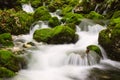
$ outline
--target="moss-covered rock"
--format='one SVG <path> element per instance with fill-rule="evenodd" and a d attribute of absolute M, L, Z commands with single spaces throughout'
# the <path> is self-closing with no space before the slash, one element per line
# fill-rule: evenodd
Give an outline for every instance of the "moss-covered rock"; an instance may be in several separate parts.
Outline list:
<path fill-rule="evenodd" d="M 43 6 L 38 8 L 35 10 L 34 16 L 34 20 L 37 21 L 41 20 L 44 21 L 48 21 L 51 17 L 50 13 L 49 12 L 46 7 Z"/>
<path fill-rule="evenodd" d="M 104 16 L 101 15 L 94 11 L 91 11 L 90 13 L 86 15 L 86 18 L 93 19 L 93 20 L 98 19 L 104 19 Z"/>
<path fill-rule="evenodd" d="M 99 34 L 99 40 L 98 38 L 99 43 L 106 51 L 109 58 L 115 60 L 120 61 L 120 48 L 119 50 L 120 46 L 120 24 L 116 24 L 115 26 L 110 26 L 112 25 L 108 26 L 108 27 L 106 30 L 102 30 Z"/>
<path fill-rule="evenodd" d="M 16 75 L 15 72 L 12 71 L 4 67 L 0 67 L 0 78 L 8 78 L 12 77 Z"/>
<path fill-rule="evenodd" d="M 102 57 L 102 55 L 101 51 L 99 47 L 95 45 L 89 45 L 88 47 L 87 45 L 87 50 L 95 51 L 98 55 Z"/>
<path fill-rule="evenodd" d="M 62 11 L 61 16 L 63 16 L 68 13 L 71 12 L 72 12 L 72 11 L 74 7 L 73 7 L 69 5 L 68 6 L 62 7 Z"/>
<path fill-rule="evenodd" d="M 12 37 L 10 33 L 3 33 L 5 34 L 0 34 L 0 45 L 3 45 L 0 47 L 5 47 L 5 46 L 9 47 L 14 45 L 12 39 Z"/>
<path fill-rule="evenodd" d="M 19 34 L 24 34 L 29 32 L 29 29 L 33 21 L 33 18 L 31 14 L 27 14 L 27 13 L 23 11 L 19 11 L 17 12 L 13 9 L 9 9 L 11 10 L 5 10 L 1 12 L 0 13 L 0 33 L 7 33 L 5 32 L 9 33 L 8 32 L 12 34 L 18 35 Z"/>
<path fill-rule="evenodd" d="M 53 18 L 49 19 L 48 25 L 51 27 L 53 27 L 57 26 L 61 24 L 58 18 L 56 17 L 51 17 Z"/>
<path fill-rule="evenodd" d="M 81 19 L 85 18 L 80 14 L 69 12 L 71 13 L 68 13 L 63 17 L 61 21 L 64 23 L 70 23 L 79 24 L 81 21 Z"/>
<path fill-rule="evenodd" d="M 112 19 L 120 17 L 120 10 L 116 11 L 115 11 L 112 17 Z"/>
<path fill-rule="evenodd" d="M 44 29 L 36 30 L 33 36 L 34 39 L 39 42 L 45 42 L 51 44 L 59 44 L 70 43 L 74 43 L 78 40 L 74 40 L 76 39 L 76 35 L 74 30 L 73 30 L 67 26 L 56 26 L 55 28 L 51 29 L 47 28 L 49 29 Z"/>
<path fill-rule="evenodd" d="M 76 31 L 76 25 L 73 23 L 68 23 L 64 24 L 64 25 L 69 27 L 75 31 Z"/>
<path fill-rule="evenodd" d="M 50 38 L 51 38 L 51 34 L 52 30 L 53 29 L 47 28 L 43 29 L 37 30 L 34 32 L 33 38 L 37 41 L 40 42 L 44 42 L 48 43 Z"/>
<path fill-rule="evenodd" d="M 3 67 L 4 67 L 14 72 L 15 72 L 19 71 L 22 67 L 22 63 L 24 63 L 22 58 L 19 58 L 14 55 L 13 54 L 11 51 L 5 50 L 0 50 L 0 66 Z M 0 75 L 1 75 L 1 74 L 0 73 Z"/>

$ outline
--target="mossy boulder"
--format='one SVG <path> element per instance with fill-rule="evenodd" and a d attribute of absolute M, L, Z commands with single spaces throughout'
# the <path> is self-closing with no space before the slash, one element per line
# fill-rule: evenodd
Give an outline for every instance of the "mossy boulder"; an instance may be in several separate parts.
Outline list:
<path fill-rule="evenodd" d="M 71 13 L 68 13 L 60 20 L 64 23 L 72 23 L 76 24 L 76 25 L 80 23 L 83 18 L 84 18 L 83 15 L 75 13 L 69 12 Z"/>
<path fill-rule="evenodd" d="M 78 40 L 75 39 L 79 37 L 76 37 L 75 31 L 69 27 L 67 26 L 56 26 L 55 28 L 51 29 L 50 28 L 44 29 L 36 30 L 33 36 L 34 39 L 39 42 L 45 42 L 49 44 L 59 44 L 70 43 L 74 43 Z"/>
<path fill-rule="evenodd" d="M 109 58 L 117 61 L 120 61 L 120 48 L 119 50 L 120 46 L 120 24 L 116 24 L 115 26 L 107 26 L 109 27 L 105 30 L 102 30 L 99 34 L 99 40 L 98 38 L 99 43 L 106 51 Z"/>
<path fill-rule="evenodd" d="M 95 45 L 89 45 L 88 47 L 87 45 L 87 50 L 90 50 L 96 52 L 101 58 L 102 56 L 102 55 L 101 51 L 99 47 Z"/>
<path fill-rule="evenodd" d="M 95 20 L 98 19 L 104 19 L 104 16 L 94 11 L 91 11 L 90 13 L 86 15 L 86 18 Z"/>
<path fill-rule="evenodd" d="M 7 33 L 5 32 L 9 33 L 8 32 L 15 35 L 24 34 L 29 32 L 29 29 L 33 21 L 33 18 L 31 14 L 27 14 L 27 13 L 23 11 L 18 11 L 17 13 L 14 9 L 10 9 L 8 10 L 4 10 L 0 12 L 0 33 Z"/>
<path fill-rule="evenodd" d="M 15 72 L 12 71 L 4 67 L 0 67 L 0 78 L 10 78 L 16 75 Z"/>
<path fill-rule="evenodd" d="M 24 59 L 20 57 L 18 57 L 14 55 L 13 54 L 11 51 L 5 50 L 0 50 L 0 66 L 3 67 L 4 67 L 14 72 L 15 72 L 19 71 L 22 67 L 24 62 L 23 63 Z M 24 66 L 25 66 L 25 65 L 24 64 Z M 1 74 L 0 73 L 0 75 L 1 75 Z"/>
<path fill-rule="evenodd" d="M 14 46 L 12 39 L 12 37 L 10 33 L 3 33 L 5 34 L 0 34 L 0 43 L 1 47 L 5 47 L 5 46 L 9 47 L 12 46 L 10 47 Z"/>
<path fill-rule="evenodd" d="M 112 19 L 120 17 L 120 10 L 116 11 L 115 11 L 112 17 Z"/>
<path fill-rule="evenodd" d="M 61 11 L 62 10 L 61 16 L 63 16 L 68 13 L 71 12 L 72 12 L 72 11 L 74 7 L 67 5 L 69 6 L 62 7 Z"/>
<path fill-rule="evenodd" d="M 56 17 L 51 17 L 53 18 L 49 19 L 48 24 L 50 27 L 54 27 L 60 25 L 61 24 L 58 18 Z"/>
<path fill-rule="evenodd" d="M 41 20 L 44 21 L 48 21 L 51 17 L 50 13 L 49 12 L 45 6 L 44 6 L 37 8 L 35 11 L 34 16 L 34 20 L 37 21 Z"/>

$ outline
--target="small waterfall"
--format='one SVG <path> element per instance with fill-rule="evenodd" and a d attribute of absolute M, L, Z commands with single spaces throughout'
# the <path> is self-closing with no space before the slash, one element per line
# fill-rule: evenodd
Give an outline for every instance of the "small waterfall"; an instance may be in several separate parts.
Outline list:
<path fill-rule="evenodd" d="M 29 13 L 33 13 L 34 11 L 34 10 L 31 5 L 30 3 L 28 4 L 23 4 L 22 7 L 23 10 Z"/>
<path fill-rule="evenodd" d="M 70 53 L 67 58 L 65 62 L 66 65 L 74 65 L 85 66 L 89 65 L 88 62 L 87 57 L 84 57 L 87 55 L 82 56 L 79 54 L 74 53 Z"/>

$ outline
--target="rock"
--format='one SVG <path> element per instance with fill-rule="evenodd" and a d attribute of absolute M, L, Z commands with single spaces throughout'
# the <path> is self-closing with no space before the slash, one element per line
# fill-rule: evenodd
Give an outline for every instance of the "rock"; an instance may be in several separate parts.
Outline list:
<path fill-rule="evenodd" d="M 90 45 L 86 47 L 88 48 L 87 49 L 86 53 L 89 53 L 89 51 L 93 51 L 97 53 L 101 58 L 102 56 L 102 55 L 101 51 L 99 47 L 95 45 Z"/>
<path fill-rule="evenodd" d="M 61 24 L 58 18 L 56 17 L 51 17 L 53 18 L 49 19 L 48 24 L 50 27 L 54 27 L 60 25 Z"/>
<path fill-rule="evenodd" d="M 15 72 L 19 71 L 22 67 L 22 63 L 24 63 L 24 62 L 23 58 L 19 58 L 14 55 L 13 54 L 11 51 L 5 50 L 0 50 L 0 65 L 1 67 L 5 67 L 10 70 L 14 72 Z M 24 66 L 25 66 L 25 65 L 24 64 Z"/>
<path fill-rule="evenodd" d="M 32 14 L 29 14 L 23 11 L 17 11 L 17 13 L 14 9 L 10 9 L 8 10 L 4 10 L 1 12 L 0 13 L 1 14 L 0 17 L 1 21 L 0 22 L 0 33 L 10 33 L 15 35 L 24 34 L 29 32 L 29 29 L 33 21 L 33 17 Z"/>
<path fill-rule="evenodd" d="M 22 46 L 25 48 L 32 48 L 30 47 L 34 46 L 36 45 L 32 42 L 29 42 L 27 43 L 26 43 Z"/>
<path fill-rule="evenodd" d="M 95 20 L 96 19 L 104 19 L 104 16 L 103 16 L 98 13 L 94 11 L 91 11 L 90 13 L 86 15 L 86 18 Z"/>
<path fill-rule="evenodd" d="M 99 33 L 99 39 L 98 40 L 100 45 L 104 48 L 107 53 L 108 57 L 113 60 L 120 61 L 120 35 L 119 37 L 120 33 L 120 27 L 119 20 L 117 21 L 116 19 L 115 22 L 111 22 L 109 23 L 113 23 L 109 25 L 107 29 L 103 30 Z"/>
<path fill-rule="evenodd" d="M 3 33 L 5 34 L 0 34 L 0 43 L 2 47 L 7 47 L 5 46 L 10 47 L 14 46 L 12 39 L 12 37 L 10 33 Z"/>
<path fill-rule="evenodd" d="M 0 67 L 0 78 L 10 78 L 16 75 L 15 72 L 12 71 L 4 67 Z"/>
<path fill-rule="evenodd" d="M 75 31 L 70 28 L 67 26 L 56 26 L 55 28 L 51 29 L 50 28 L 44 29 L 36 30 L 33 36 L 34 39 L 39 42 L 45 42 L 51 44 L 58 44 L 71 43 L 75 43 L 75 35 L 76 37 Z"/>
<path fill-rule="evenodd" d="M 64 23 L 72 23 L 78 25 L 84 17 L 83 16 L 83 15 L 75 13 L 69 12 L 71 13 L 68 13 L 63 17 L 61 21 Z"/>
<path fill-rule="evenodd" d="M 44 21 L 48 21 L 51 17 L 50 13 L 49 12 L 46 7 L 43 6 L 38 8 L 35 10 L 34 16 L 34 20 L 37 21 L 41 20 Z"/>

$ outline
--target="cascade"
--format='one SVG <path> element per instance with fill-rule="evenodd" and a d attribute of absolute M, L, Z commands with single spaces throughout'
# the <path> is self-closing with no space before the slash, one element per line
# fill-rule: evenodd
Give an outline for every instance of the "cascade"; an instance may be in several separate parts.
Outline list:
<path fill-rule="evenodd" d="M 98 24 L 94 24 L 93 22 L 86 21 L 88 22 L 81 22 L 81 24 L 77 26 L 76 27 L 76 34 L 80 35 L 79 36 L 79 40 L 74 44 L 67 44 L 51 45 L 46 44 L 36 45 L 37 47 L 37 49 L 29 49 L 26 51 L 30 52 L 31 58 L 29 58 L 28 68 L 20 70 L 16 76 L 9 80 L 98 80 L 100 79 L 95 79 L 100 75 L 99 72 L 95 72 L 99 75 L 92 75 L 93 73 L 92 71 L 95 69 L 103 70 L 106 71 L 110 69 L 111 70 L 115 68 L 119 70 L 120 69 L 120 65 L 119 62 L 117 62 L 107 59 L 105 52 L 98 44 L 98 35 L 101 30 L 105 29 L 105 27 Z M 46 28 L 49 26 L 45 23 L 40 21 L 33 24 L 33 25 L 30 30 L 30 33 L 26 35 L 22 35 L 22 37 L 18 37 L 20 40 L 21 38 L 26 40 L 26 42 L 29 42 L 29 40 L 33 41 L 32 37 L 35 30 L 38 29 L 42 28 Z M 86 47 L 91 44 L 94 45 L 98 45 L 102 51 L 103 59 L 99 58 L 101 57 L 93 51 L 90 51 L 87 55 L 86 51 Z M 101 75 L 103 78 L 104 76 L 107 77 L 105 75 Z M 85 26 L 87 28 L 82 28 Z M 55 15 L 53 14 L 52 14 L 53 16 Z M 109 68 L 109 69 L 106 68 L 110 67 Z M 35 43 L 38 44 L 40 43 Z"/>

